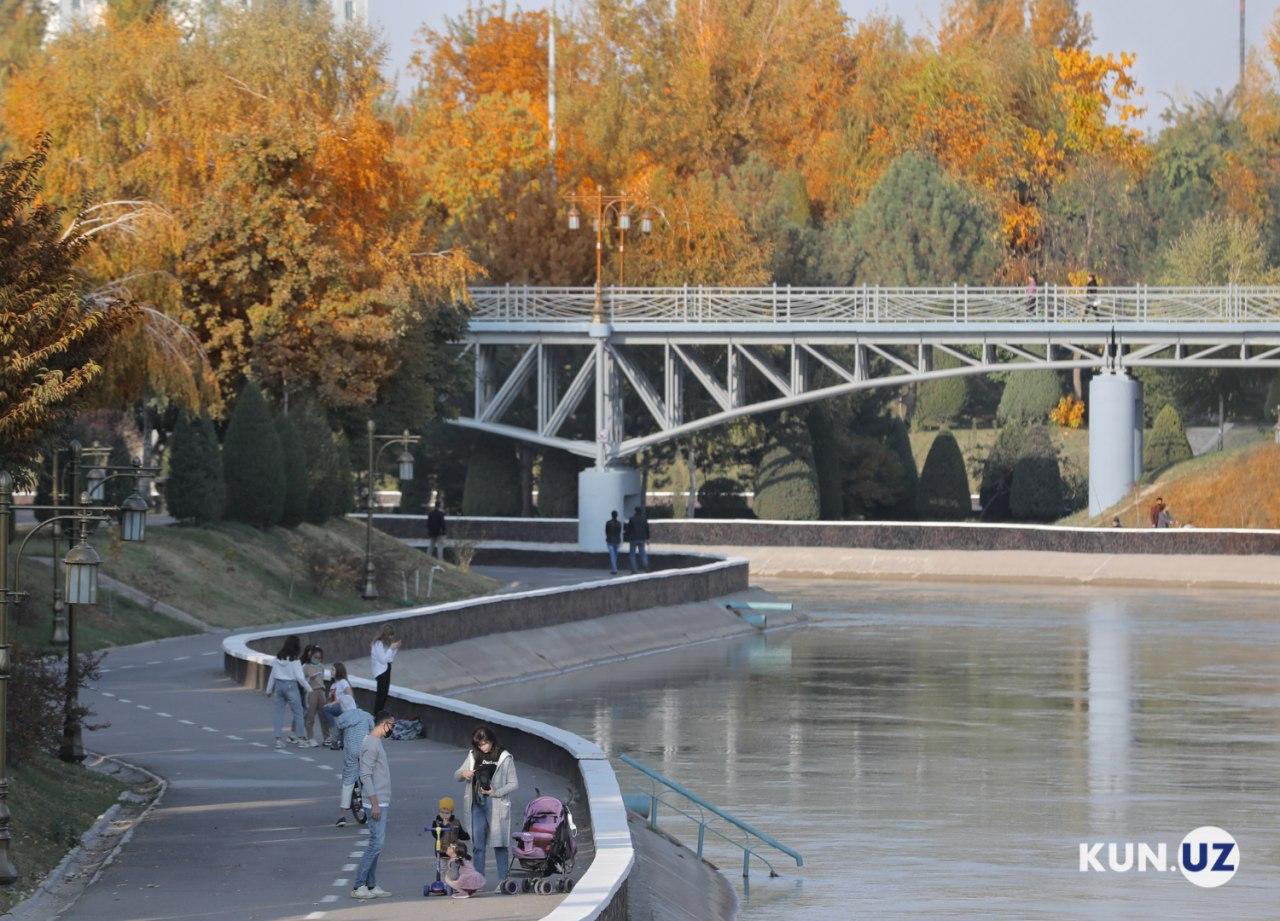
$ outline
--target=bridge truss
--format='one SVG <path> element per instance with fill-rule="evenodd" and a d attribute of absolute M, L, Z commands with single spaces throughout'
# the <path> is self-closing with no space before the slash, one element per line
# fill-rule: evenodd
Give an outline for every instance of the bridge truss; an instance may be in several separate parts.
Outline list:
<path fill-rule="evenodd" d="M 572 452 L 605 466 L 651 446 L 747 415 L 785 409 L 864 389 L 993 372 L 1080 369 L 1118 373 L 1137 367 L 1280 368 L 1280 288 L 1137 288 L 1090 290 L 1049 287 L 1032 294 L 1013 288 L 712 289 L 708 288 L 608 289 L 603 323 L 591 323 L 594 289 L 510 287 L 473 289 L 474 312 L 463 345 L 474 379 L 473 413 L 455 424 Z"/>

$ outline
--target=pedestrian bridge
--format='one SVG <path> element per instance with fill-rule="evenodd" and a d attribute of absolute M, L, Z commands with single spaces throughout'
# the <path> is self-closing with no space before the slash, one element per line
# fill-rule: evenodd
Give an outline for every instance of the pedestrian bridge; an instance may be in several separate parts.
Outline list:
<path fill-rule="evenodd" d="M 1091 429 L 1111 429 L 1110 406 L 1128 402 L 1119 415 L 1135 431 L 1114 448 L 1140 467 L 1140 391 L 1125 371 L 1132 368 L 1280 368 L 1280 287 L 1116 287 L 1091 290 L 1050 285 L 1031 293 L 1021 288 L 758 287 L 568 288 L 513 286 L 471 288 L 473 310 L 464 341 L 474 380 L 473 412 L 456 424 L 593 458 L 601 470 L 651 446 L 744 416 L 792 407 L 863 389 L 999 371 L 1085 369 L 1097 371 L 1089 396 Z M 1120 479 L 1126 489 L 1136 476 L 1132 469 Z M 1097 500 L 1106 508 L 1114 488 Z"/>

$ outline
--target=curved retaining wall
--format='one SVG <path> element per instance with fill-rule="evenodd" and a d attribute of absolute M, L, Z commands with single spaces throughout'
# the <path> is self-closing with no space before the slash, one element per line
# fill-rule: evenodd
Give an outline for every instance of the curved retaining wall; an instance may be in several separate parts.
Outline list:
<path fill-rule="evenodd" d="M 660 544 L 724 546 L 800 546 L 892 550 L 1033 551 L 1118 554 L 1280 555 L 1280 530 L 1184 528 L 1173 529 L 1069 527 L 1015 524 L 907 522 L 807 522 L 709 519 L 679 520 L 650 520 L 653 542 Z M 576 542 L 576 519 L 452 518 L 449 522 L 451 538 L 461 540 L 571 544 Z M 379 515 L 374 518 L 378 528 L 403 539 L 425 538 L 425 516 Z"/>
<path fill-rule="evenodd" d="M 618 580 L 476 598 L 465 601 L 235 635 L 223 641 L 225 672 L 244 687 L 265 688 L 280 637 L 295 633 L 324 646 L 332 660 L 364 657 L 378 625 L 394 620 L 398 634 L 409 647 L 430 647 L 489 634 L 589 619 L 615 613 L 714 598 L 744 590 L 749 585 L 746 561 L 694 554 L 687 561 L 698 565 Z M 622 921 L 627 915 L 626 882 L 635 860 L 617 779 L 604 753 L 590 741 L 552 726 L 460 701 L 393 685 L 391 690 L 405 716 L 421 720 L 427 738 L 450 745 L 467 736 L 477 722 L 489 722 L 518 739 L 522 757 L 566 779 L 586 808 L 596 855 L 574 890 L 546 917 L 546 921 Z M 374 682 L 353 676 L 357 697 L 366 710 L 373 704 Z"/>

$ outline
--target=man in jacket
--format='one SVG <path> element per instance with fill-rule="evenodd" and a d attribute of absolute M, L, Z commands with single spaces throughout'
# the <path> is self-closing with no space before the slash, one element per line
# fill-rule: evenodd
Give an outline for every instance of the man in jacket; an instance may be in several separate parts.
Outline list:
<path fill-rule="evenodd" d="M 445 515 L 438 501 L 427 516 L 427 533 L 429 541 L 429 554 L 443 560 L 444 542 L 447 530 L 447 525 Z"/>
<path fill-rule="evenodd" d="M 622 535 L 622 524 L 618 517 L 618 513 L 615 509 L 611 514 L 611 518 L 605 523 L 605 537 L 610 563 L 611 575 L 617 575 L 618 559 L 618 553 Z"/>
<path fill-rule="evenodd" d="M 377 863 L 386 838 L 387 809 L 390 803 L 391 787 L 389 763 L 382 740 L 390 733 L 395 723 L 394 714 L 382 709 L 375 718 L 375 725 L 360 744 L 359 767 L 362 786 L 369 811 L 368 829 L 370 833 L 367 847 L 359 865 L 352 897 L 359 900 L 390 897 L 390 893 L 376 884 Z"/>
<path fill-rule="evenodd" d="M 637 506 L 628 524 L 630 533 L 628 538 L 630 563 L 633 574 L 639 571 L 648 571 L 647 543 L 649 538 L 649 528 L 642 506 Z"/>

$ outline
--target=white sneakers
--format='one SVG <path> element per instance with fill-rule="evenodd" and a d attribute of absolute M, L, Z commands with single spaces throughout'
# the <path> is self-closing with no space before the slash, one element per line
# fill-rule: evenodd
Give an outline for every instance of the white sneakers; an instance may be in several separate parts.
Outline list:
<path fill-rule="evenodd" d="M 392 894 L 379 886 L 375 885 L 373 888 L 368 890 L 373 898 L 389 898 Z"/>
<path fill-rule="evenodd" d="M 366 886 L 361 886 L 352 890 L 352 898 L 359 900 L 366 900 L 378 898 L 389 898 L 392 894 L 376 885 L 371 889 Z"/>

